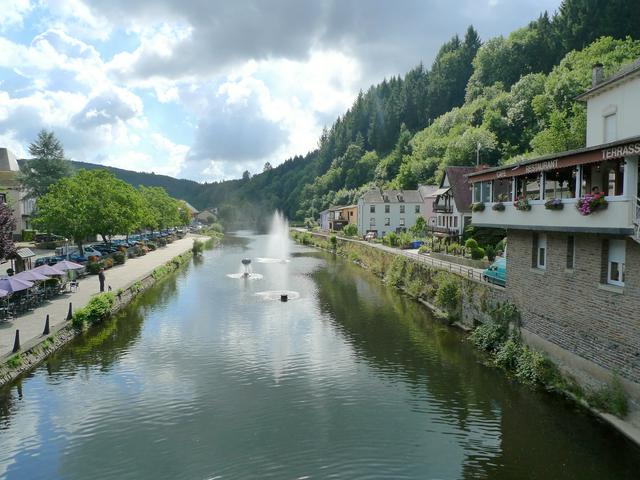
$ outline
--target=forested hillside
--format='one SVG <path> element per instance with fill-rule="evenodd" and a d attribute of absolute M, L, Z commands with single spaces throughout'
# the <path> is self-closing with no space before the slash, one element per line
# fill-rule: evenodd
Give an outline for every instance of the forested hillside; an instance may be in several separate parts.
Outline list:
<path fill-rule="evenodd" d="M 164 186 L 172 196 L 185 199 L 198 207 L 217 206 L 228 221 L 238 218 L 251 222 L 278 207 L 291 218 L 317 217 L 318 212 L 332 204 L 353 203 L 362 190 L 373 184 L 398 188 L 415 188 L 418 183 L 437 182 L 445 165 L 474 165 L 478 143 L 481 163 L 492 165 L 511 162 L 518 158 L 584 146 L 585 139 L 585 108 L 573 99 L 590 85 L 591 65 L 596 62 L 603 62 L 607 76 L 640 56 L 640 41 L 634 40 L 640 19 L 640 2 L 633 0 L 564 0 L 558 11 L 551 14 L 545 12 L 529 24 L 505 37 L 492 38 L 482 42 L 474 28 L 470 26 L 463 37 L 455 36 L 441 47 L 430 69 L 421 64 L 402 76 L 393 77 L 360 93 L 349 110 L 323 132 L 315 150 L 248 178 L 203 185 L 167 177 L 113 170 L 117 176 L 135 184 Z"/>

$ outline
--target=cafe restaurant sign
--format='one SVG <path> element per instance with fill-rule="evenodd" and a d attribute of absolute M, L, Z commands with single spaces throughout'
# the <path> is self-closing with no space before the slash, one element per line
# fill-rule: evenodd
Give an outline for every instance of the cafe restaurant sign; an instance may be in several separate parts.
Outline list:
<path fill-rule="evenodd" d="M 474 174 L 468 177 L 471 182 L 485 181 L 489 180 L 519 176 L 587 164 L 616 159 L 623 158 L 627 156 L 640 155 L 640 141 L 607 148 L 595 149 L 573 153 L 558 154 L 558 158 L 540 161 L 523 165 L 515 165 L 496 170 L 490 172 Z"/>

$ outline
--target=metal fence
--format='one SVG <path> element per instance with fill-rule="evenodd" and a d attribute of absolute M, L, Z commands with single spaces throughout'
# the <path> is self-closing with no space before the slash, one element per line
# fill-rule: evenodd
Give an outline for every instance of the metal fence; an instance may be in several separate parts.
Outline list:
<path fill-rule="evenodd" d="M 477 269 L 441 260 L 425 255 L 392 248 L 359 240 L 342 237 L 337 237 L 343 241 L 358 243 L 366 245 L 370 247 L 379 249 L 395 255 L 403 255 L 418 262 L 465 277 L 471 280 L 501 288 L 505 288 L 484 279 L 482 272 Z M 310 234 L 328 238 L 328 234 L 317 232 L 310 232 Z"/>

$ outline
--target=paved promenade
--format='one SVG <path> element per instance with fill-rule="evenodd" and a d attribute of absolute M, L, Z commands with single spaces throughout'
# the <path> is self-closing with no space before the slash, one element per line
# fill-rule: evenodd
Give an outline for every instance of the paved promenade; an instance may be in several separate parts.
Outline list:
<path fill-rule="evenodd" d="M 342 241 L 357 243 L 388 252 L 392 254 L 404 256 L 411 259 L 434 267 L 440 269 L 452 272 L 476 281 L 487 283 L 483 278 L 484 269 L 473 268 L 442 260 L 436 259 L 427 254 L 418 254 L 418 249 L 402 249 L 390 247 L 379 243 L 344 237 L 337 237 Z M 304 233 L 310 233 L 313 235 L 329 238 L 330 234 L 322 232 L 311 232 L 303 228 L 293 228 L 293 230 Z M 491 284 L 497 288 L 504 288 L 499 286 Z"/>
<path fill-rule="evenodd" d="M 0 359 L 4 358 L 10 354 L 13 347 L 16 328 L 20 330 L 20 336 L 23 349 L 42 338 L 46 315 L 50 314 L 50 321 L 51 331 L 54 332 L 61 328 L 65 323 L 69 302 L 73 303 L 74 310 L 86 305 L 94 294 L 99 293 L 99 284 L 97 275 L 89 275 L 79 281 L 79 287 L 77 292 L 64 294 L 45 302 L 37 308 L 12 320 L 0 320 Z M 186 237 L 141 257 L 128 259 L 124 265 L 116 266 L 106 271 L 105 291 L 110 284 L 114 293 L 120 288 L 125 288 L 148 275 L 157 267 L 167 262 L 173 258 L 191 249 L 193 242 L 193 237 Z"/>

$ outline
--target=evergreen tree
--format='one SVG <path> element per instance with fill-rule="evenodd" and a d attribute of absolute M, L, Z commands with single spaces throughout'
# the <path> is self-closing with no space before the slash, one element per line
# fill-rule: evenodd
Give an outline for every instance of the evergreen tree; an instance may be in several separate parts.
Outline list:
<path fill-rule="evenodd" d="M 46 194 L 50 186 L 59 180 L 71 175 L 71 168 L 70 163 L 65 157 L 63 147 L 52 131 L 43 130 L 39 132 L 37 139 L 29 147 L 29 153 L 33 158 L 26 163 L 19 177 L 22 188 L 26 191 L 28 198 L 37 198 Z"/>

